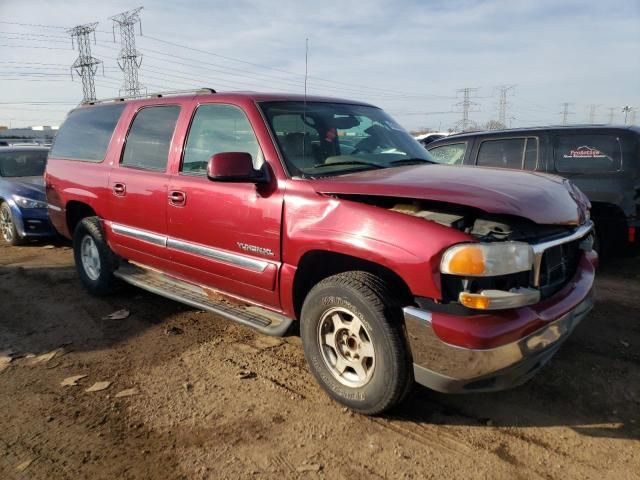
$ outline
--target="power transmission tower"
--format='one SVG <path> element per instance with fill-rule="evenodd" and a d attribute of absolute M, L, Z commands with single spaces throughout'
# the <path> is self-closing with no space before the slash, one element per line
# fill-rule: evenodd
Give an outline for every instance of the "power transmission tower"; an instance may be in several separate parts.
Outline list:
<path fill-rule="evenodd" d="M 610 114 L 609 115 L 609 122 L 607 123 L 612 124 L 614 120 L 614 118 L 616 108 L 614 107 L 609 107 Z"/>
<path fill-rule="evenodd" d="M 98 24 L 97 22 L 89 24 L 79 25 L 66 31 L 71 35 L 72 41 L 72 45 L 77 42 L 79 55 L 71 67 L 72 77 L 74 69 L 81 78 L 83 91 L 83 102 L 96 101 L 95 83 L 94 79 L 98 66 L 102 61 L 92 56 L 91 52 L 90 35 L 93 32 L 95 41 L 95 29 Z"/>
<path fill-rule="evenodd" d="M 507 94 L 509 90 L 515 88 L 515 85 L 503 85 L 499 87 L 500 91 L 500 95 L 498 109 L 498 122 L 506 127 L 507 112 L 507 108 L 508 104 L 507 99 Z"/>
<path fill-rule="evenodd" d="M 565 102 L 561 105 L 563 105 L 563 109 L 560 113 L 562 116 L 562 125 L 567 125 L 568 123 L 568 115 L 575 113 L 570 111 L 569 112 L 569 107 L 573 104 L 566 102 Z"/>
<path fill-rule="evenodd" d="M 621 111 L 625 114 L 625 125 L 627 124 L 628 114 L 632 111 L 632 107 L 628 106 L 623 106 Z"/>
<path fill-rule="evenodd" d="M 463 114 L 462 119 L 456 123 L 456 127 L 460 126 L 459 127 L 461 131 L 465 131 L 475 124 L 474 122 L 470 121 L 469 116 L 469 112 L 471 112 L 473 107 L 477 106 L 478 103 L 472 101 L 471 93 L 475 92 L 479 89 L 475 88 L 466 88 L 457 90 L 457 93 L 463 93 L 463 101 L 456 104 L 456 106 L 463 108 L 461 112 Z"/>
<path fill-rule="evenodd" d="M 113 21 L 114 43 L 115 41 L 115 28 L 117 24 L 120 31 L 121 49 L 118 59 L 118 64 L 120 68 L 124 73 L 124 82 L 120 92 L 121 95 L 130 96 L 140 96 L 142 88 L 139 82 L 138 75 L 138 70 L 141 65 L 142 59 L 142 54 L 136 50 L 135 41 L 135 34 L 134 27 L 137 22 L 140 26 L 141 33 L 141 20 L 139 14 L 143 7 L 139 7 L 135 9 L 123 12 L 109 18 Z"/>
<path fill-rule="evenodd" d="M 589 119 L 588 123 L 590 124 L 594 124 L 595 122 L 595 116 L 597 108 L 601 105 L 591 104 L 589 106 L 588 104 L 589 114 Z"/>

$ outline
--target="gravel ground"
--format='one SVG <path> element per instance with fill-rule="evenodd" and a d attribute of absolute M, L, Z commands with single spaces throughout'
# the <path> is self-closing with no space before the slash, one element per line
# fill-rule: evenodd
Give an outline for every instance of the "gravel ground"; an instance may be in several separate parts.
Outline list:
<path fill-rule="evenodd" d="M 640 478 L 640 258 L 616 260 L 601 270 L 597 283 L 597 305 L 549 365 L 528 384 L 507 392 L 448 397 L 417 386 L 404 404 L 387 416 L 372 418 L 355 415 L 329 400 L 315 383 L 306 368 L 298 336 L 275 340 L 224 320 L 124 285 L 111 297 L 93 299 L 83 290 L 73 268 L 72 252 L 65 243 L 53 245 L 37 244 L 18 248 L 0 247 L 0 479 L 68 479 L 350 478 L 544 478 L 617 479 Z M 126 319 L 104 319 L 108 314 L 124 309 L 131 313 Z M 111 382 L 104 390 L 86 392 L 96 382 Z M 68 377 L 82 375 L 75 385 L 60 385 Z"/>

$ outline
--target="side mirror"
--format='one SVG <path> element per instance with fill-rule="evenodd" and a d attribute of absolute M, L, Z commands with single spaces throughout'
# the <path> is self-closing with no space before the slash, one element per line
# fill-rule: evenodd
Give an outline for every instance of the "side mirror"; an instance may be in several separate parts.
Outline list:
<path fill-rule="evenodd" d="M 255 170 L 253 166 L 253 161 L 250 153 L 240 152 L 225 152 L 213 155 L 209 160 L 207 167 L 207 176 L 209 180 L 225 182 L 252 183 L 265 183 L 269 180 L 266 168 L 266 162 L 261 170 Z"/>

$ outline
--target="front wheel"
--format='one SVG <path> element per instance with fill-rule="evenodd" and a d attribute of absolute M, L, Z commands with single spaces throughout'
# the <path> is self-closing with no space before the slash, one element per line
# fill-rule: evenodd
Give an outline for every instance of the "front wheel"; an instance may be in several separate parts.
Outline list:
<path fill-rule="evenodd" d="M 404 337 L 401 308 L 394 300 L 388 286 L 379 278 L 369 273 L 357 271 L 343 273 L 329 277 L 318 283 L 308 294 L 303 305 L 301 319 L 301 334 L 306 358 L 312 372 L 319 383 L 333 399 L 359 413 L 372 415 L 382 413 L 401 401 L 413 383 L 412 365 Z"/>
<path fill-rule="evenodd" d="M 73 240 L 74 257 L 77 271 L 82 282 L 89 292 L 95 295 L 104 295 L 110 292 L 114 281 L 113 272 L 116 266 L 116 257 L 106 243 L 99 219 L 95 217 L 87 217 L 80 221 L 74 231 Z"/>
<path fill-rule="evenodd" d="M 24 241 L 18 234 L 10 207 L 7 203 L 2 203 L 0 206 L 0 231 L 5 242 L 13 246 L 23 245 Z"/>

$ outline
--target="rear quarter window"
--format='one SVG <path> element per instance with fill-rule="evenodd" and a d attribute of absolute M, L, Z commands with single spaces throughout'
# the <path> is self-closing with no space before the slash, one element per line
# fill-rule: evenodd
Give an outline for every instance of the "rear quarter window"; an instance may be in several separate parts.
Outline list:
<path fill-rule="evenodd" d="M 104 160 L 107 148 L 119 119 L 124 108 L 124 104 L 117 104 L 95 107 L 79 108 L 70 113 L 57 134 L 52 147 L 50 157 L 95 162 L 100 162 Z"/>
<path fill-rule="evenodd" d="M 622 169 L 622 150 L 620 140 L 616 135 L 561 135 L 556 137 L 554 152 L 555 168 L 558 173 L 599 173 L 616 172 Z"/>

